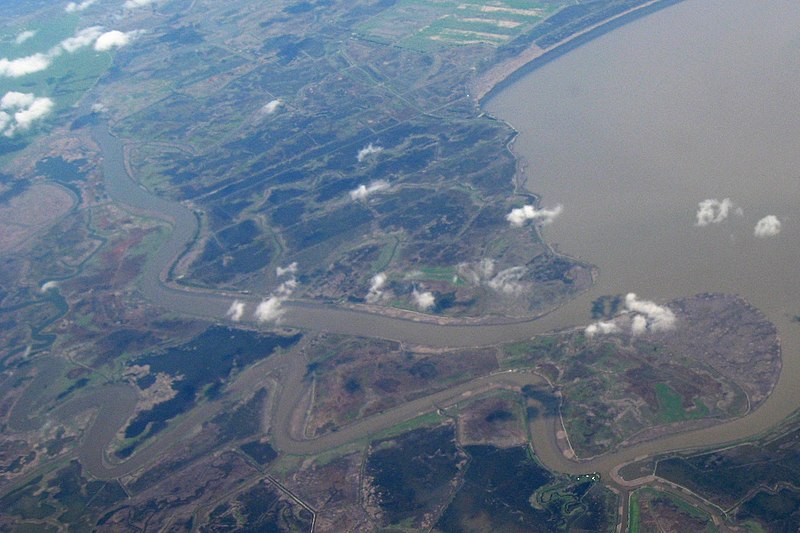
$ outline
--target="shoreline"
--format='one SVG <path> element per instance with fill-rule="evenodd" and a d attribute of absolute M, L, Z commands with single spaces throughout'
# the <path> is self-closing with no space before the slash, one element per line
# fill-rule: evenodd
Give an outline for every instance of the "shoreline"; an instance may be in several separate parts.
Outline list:
<path fill-rule="evenodd" d="M 468 84 L 476 102 L 481 107 L 498 93 L 521 78 L 567 53 L 597 38 L 638 19 L 679 3 L 685 0 L 653 0 L 625 11 L 576 33 L 548 48 L 542 49 L 534 41 L 522 52 L 509 60 L 496 64 Z"/>

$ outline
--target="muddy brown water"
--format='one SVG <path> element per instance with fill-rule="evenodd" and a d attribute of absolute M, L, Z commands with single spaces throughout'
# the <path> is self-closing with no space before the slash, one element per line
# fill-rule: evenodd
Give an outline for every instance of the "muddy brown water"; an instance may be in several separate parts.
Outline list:
<path fill-rule="evenodd" d="M 671 435 L 588 461 L 576 462 L 563 457 L 555 444 L 553 420 L 542 419 L 533 426 L 535 451 L 549 468 L 574 473 L 611 470 L 614 466 L 642 455 L 723 443 L 753 435 L 779 422 L 800 405 L 800 390 L 793 386 L 800 374 L 800 325 L 792 320 L 800 311 L 800 285 L 795 281 L 800 250 L 800 149 L 800 111 L 800 4 L 788 1 L 687 0 L 609 33 L 534 71 L 494 96 L 485 106 L 490 113 L 508 121 L 520 132 L 513 150 L 527 163 L 528 188 L 542 197 L 543 206 L 563 204 L 564 212 L 543 234 L 563 252 L 597 265 L 601 274 L 592 290 L 540 320 L 484 326 L 440 326 L 306 303 L 287 303 L 284 324 L 318 330 L 454 347 L 492 344 L 528 338 L 537 333 L 589 323 L 590 302 L 599 295 L 637 292 L 642 298 L 664 300 L 710 291 L 741 294 L 777 324 L 783 342 L 784 370 L 774 393 L 754 414 L 713 428 Z M 121 144 L 104 130 L 96 129 L 108 192 L 116 202 L 172 223 L 173 233 L 146 265 L 142 288 L 149 298 L 174 312 L 222 321 L 235 296 L 170 288 L 160 277 L 192 240 L 198 224 L 193 213 L 180 204 L 152 196 L 126 175 Z M 730 198 L 743 210 L 718 225 L 694 226 L 697 203 L 708 198 Z M 98 412 L 98 439 L 91 439 L 92 470 L 99 475 L 106 469 L 98 441 L 112 435 L 124 406 L 115 413 Z M 360 424 L 349 435 L 353 440 L 415 411 L 410 405 Z M 765 215 L 775 215 L 784 223 L 779 236 L 761 240 L 752 235 L 755 223 Z M 296 444 L 297 449 L 316 453 L 343 440 L 338 436 L 330 442 Z M 524 375 L 477 379 L 475 384 L 524 382 Z M 252 312 L 262 295 L 237 295 Z M 288 448 L 294 447 L 292 437 L 283 433 L 275 438 Z M 115 394 L 129 402 L 128 394 L 109 388 L 108 397 Z M 114 465 L 114 475 L 124 474 L 123 465 Z M 461 385 L 448 399 L 466 392 Z M 101 406 L 102 395 L 92 397 Z"/>

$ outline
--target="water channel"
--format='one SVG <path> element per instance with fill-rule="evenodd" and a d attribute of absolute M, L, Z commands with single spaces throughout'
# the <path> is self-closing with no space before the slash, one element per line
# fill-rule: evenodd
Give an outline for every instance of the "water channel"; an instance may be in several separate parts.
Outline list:
<path fill-rule="evenodd" d="M 606 471 L 639 455 L 725 442 L 752 435 L 774 425 L 800 405 L 800 391 L 792 386 L 800 373 L 800 325 L 792 321 L 800 311 L 800 285 L 793 280 L 800 251 L 800 218 L 795 214 L 800 196 L 800 113 L 795 111 L 800 94 L 800 4 L 786 0 L 753 3 L 745 0 L 688 0 L 618 29 L 530 73 L 488 101 L 486 109 L 519 129 L 514 152 L 527 163 L 528 186 L 548 205 L 563 203 L 565 213 L 543 232 L 561 250 L 598 266 L 601 274 L 593 290 L 537 321 L 477 326 L 440 326 L 309 303 L 288 303 L 285 324 L 309 329 L 402 340 L 439 346 L 486 345 L 526 338 L 541 332 L 588 323 L 590 302 L 599 295 L 638 292 L 642 298 L 665 300 L 707 291 L 741 293 L 778 325 L 783 344 L 785 369 L 774 393 L 755 414 L 717 427 L 665 437 L 582 463 L 566 460 L 554 444 L 552 421 L 541 421 L 534 430 L 535 450 L 547 467 L 569 472 Z M 98 126 L 94 134 L 103 154 L 103 167 L 108 192 L 116 202 L 169 222 L 174 227 L 171 236 L 146 264 L 142 289 L 151 300 L 176 312 L 222 321 L 234 297 L 247 302 L 251 313 L 262 295 L 230 295 L 177 289 L 162 283 L 168 267 L 193 239 L 198 225 L 194 214 L 182 205 L 150 195 L 127 176 L 121 143 Z M 699 200 L 730 197 L 744 211 L 715 226 L 695 227 L 695 213 Z M 760 240 L 752 234 L 757 219 L 772 214 L 784 223 L 779 236 Z M 102 434 L 112 436 L 116 419 L 103 425 Z M 308 449 L 326 446 L 324 438 Z M 95 475 L 102 466 L 96 459 Z"/>

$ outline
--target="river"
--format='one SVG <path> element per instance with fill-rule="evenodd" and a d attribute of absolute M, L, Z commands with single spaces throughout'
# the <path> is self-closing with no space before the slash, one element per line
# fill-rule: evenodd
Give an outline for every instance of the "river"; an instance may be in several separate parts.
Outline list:
<path fill-rule="evenodd" d="M 710 444 L 746 436 L 778 423 L 800 405 L 800 390 L 794 385 L 800 376 L 800 325 L 792 319 L 800 313 L 800 286 L 797 282 L 797 266 L 800 255 L 800 151 L 797 144 L 800 137 L 800 3 L 790 1 L 688 0 L 618 29 L 528 74 L 485 104 L 489 112 L 510 122 L 519 132 L 513 151 L 527 163 L 528 188 L 541 196 L 544 207 L 563 203 L 564 214 L 542 232 L 561 251 L 599 266 L 600 275 L 593 289 L 540 322 L 551 328 L 588 322 L 591 300 L 601 295 L 637 292 L 642 298 L 666 300 L 708 291 L 740 294 L 763 311 L 778 327 L 782 343 L 784 364 L 781 378 L 771 397 L 754 415 L 735 422 L 653 443 L 649 450 Z M 695 226 L 695 213 L 701 200 L 730 198 L 743 210 L 740 216 L 733 208 L 727 221 L 702 227 Z M 778 237 L 756 239 L 753 232 L 757 220 L 773 214 L 784 223 Z"/>
<path fill-rule="evenodd" d="M 527 338 L 540 332 L 588 323 L 590 301 L 600 295 L 637 291 L 643 298 L 665 300 L 708 291 L 739 293 L 761 309 L 779 327 L 784 349 L 783 375 L 771 397 L 752 415 L 712 428 L 665 437 L 582 463 L 565 459 L 553 442 L 553 420 L 542 420 L 534 427 L 534 448 L 547 467 L 574 473 L 608 470 L 639 455 L 725 442 L 752 435 L 774 425 L 800 405 L 800 391 L 791 386 L 800 372 L 800 326 L 791 320 L 800 310 L 800 286 L 793 279 L 800 252 L 800 221 L 795 213 L 800 195 L 800 113 L 795 112 L 800 84 L 800 4 L 779 0 L 754 3 L 743 0 L 687 0 L 602 36 L 520 79 L 486 103 L 488 111 L 509 121 L 520 132 L 513 149 L 527 163 L 528 187 L 543 198 L 543 205 L 564 204 L 564 213 L 543 234 L 561 250 L 598 266 L 601 274 L 592 290 L 540 320 L 482 326 L 440 326 L 309 303 L 286 303 L 285 325 L 451 347 L 494 344 Z M 150 300 L 178 313 L 222 321 L 234 297 L 248 303 L 250 313 L 263 295 L 232 295 L 177 289 L 162 282 L 170 265 L 192 242 L 198 225 L 195 215 L 182 205 L 151 195 L 127 176 L 121 144 L 99 126 L 93 132 L 103 154 L 103 170 L 109 195 L 118 203 L 171 223 L 172 234 L 146 264 L 141 289 Z M 103 438 L 94 439 L 83 453 L 95 475 L 123 475 L 127 465 L 104 466 L 101 448 L 119 424 L 117 417 L 100 411 L 96 423 Z M 695 210 L 701 199 L 730 197 L 743 211 L 720 224 L 696 228 Z M 752 234 L 756 220 L 772 213 L 784 223 L 780 236 L 759 240 Z M 360 425 L 380 428 L 400 414 L 402 407 Z M 522 375 L 477 380 L 475 386 L 528 379 Z M 328 444 L 324 438 L 306 448 L 317 452 Z M 284 412 L 294 395 L 286 395 L 278 410 Z M 290 435 L 280 434 L 277 441 L 292 443 Z"/>

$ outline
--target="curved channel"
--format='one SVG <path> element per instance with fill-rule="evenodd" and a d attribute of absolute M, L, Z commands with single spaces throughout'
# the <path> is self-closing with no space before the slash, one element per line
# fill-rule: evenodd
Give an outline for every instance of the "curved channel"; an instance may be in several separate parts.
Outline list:
<path fill-rule="evenodd" d="M 570 473 L 608 472 L 621 463 L 643 455 L 720 444 L 760 433 L 795 410 L 800 394 L 790 383 L 800 374 L 800 333 L 791 318 L 800 299 L 800 283 L 786 284 L 800 251 L 800 219 L 791 217 L 800 196 L 800 153 L 793 147 L 800 135 L 800 116 L 793 112 L 792 88 L 800 86 L 800 69 L 785 65 L 800 44 L 789 29 L 800 27 L 800 5 L 784 0 L 754 4 L 743 0 L 688 0 L 608 34 L 530 74 L 493 97 L 487 108 L 500 117 L 516 117 L 512 122 L 520 131 L 515 151 L 529 163 L 530 189 L 543 194 L 544 202 L 564 202 L 565 214 L 545 234 L 565 250 L 599 266 L 602 273 L 594 290 L 541 319 L 505 324 L 456 326 L 425 323 L 305 302 L 288 303 L 285 324 L 308 329 L 453 347 L 496 344 L 525 338 L 547 331 L 586 323 L 590 298 L 634 290 L 646 297 L 669 299 L 709 290 L 740 293 L 761 308 L 780 330 L 784 353 L 784 372 L 772 396 L 753 414 L 715 427 L 663 437 L 586 461 L 567 460 L 555 442 L 556 417 L 544 417 L 534 422 L 533 445 L 546 467 Z M 150 300 L 178 313 L 222 321 L 234 297 L 254 307 L 260 297 L 178 289 L 164 282 L 168 269 L 193 241 L 197 230 L 197 216 L 183 205 L 148 193 L 127 175 L 122 144 L 99 126 L 94 133 L 103 155 L 102 167 L 108 193 L 116 203 L 172 224 L 171 235 L 146 263 L 141 289 Z M 312 454 L 356 440 L 414 414 L 450 403 L 474 390 L 539 382 L 533 374 L 507 373 L 485 377 L 369 418 L 333 435 L 311 440 L 291 436 L 286 416 L 297 399 L 287 382 L 278 400 L 274 439 L 279 448 Z M 745 209 L 744 216 L 731 216 L 728 226 L 694 228 L 694 211 L 700 199 L 733 196 Z M 753 217 L 774 210 L 786 221 L 785 230 L 776 240 L 752 238 Z M 96 475 L 122 475 L 133 468 L 126 463 L 111 467 L 96 458 L 89 460 Z M 119 416 L 100 411 L 95 424 L 104 439 Z M 702 87 L 711 87 L 713 100 L 693 102 L 700 108 L 686 110 L 679 99 L 697 97 Z M 735 104 L 747 95 L 764 116 L 736 114 Z M 714 115 L 719 103 L 738 118 Z M 746 184 L 748 172 L 769 185 Z M 775 73 L 764 65 L 787 67 L 785 72 Z M 618 101 L 602 100 L 616 88 Z M 780 94 L 769 96 L 776 85 L 788 89 Z M 737 135 L 737 128 L 754 132 L 756 136 Z M 757 141 L 756 148 L 743 149 L 748 142 Z M 683 115 L 670 116 L 670 105 Z M 769 134 L 770 121 L 780 127 Z"/>

